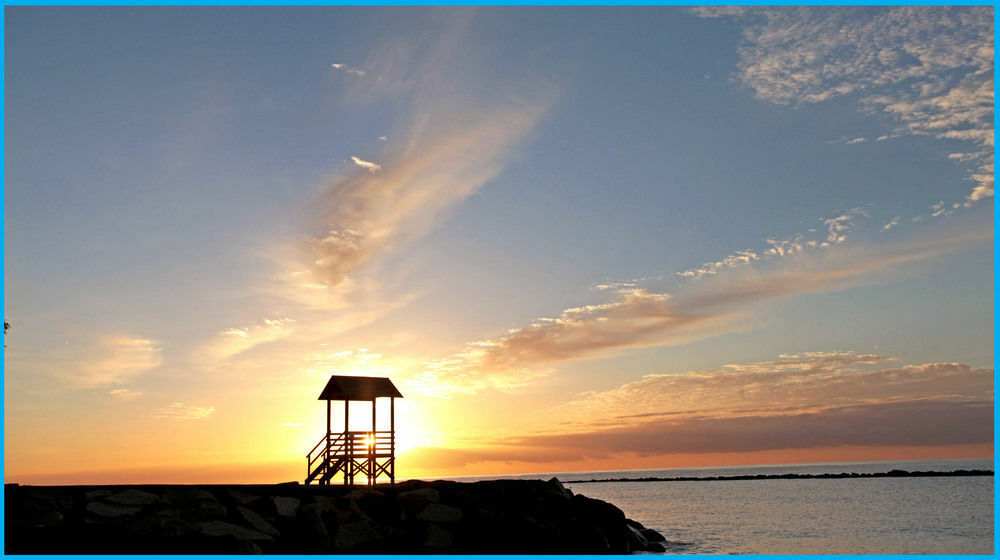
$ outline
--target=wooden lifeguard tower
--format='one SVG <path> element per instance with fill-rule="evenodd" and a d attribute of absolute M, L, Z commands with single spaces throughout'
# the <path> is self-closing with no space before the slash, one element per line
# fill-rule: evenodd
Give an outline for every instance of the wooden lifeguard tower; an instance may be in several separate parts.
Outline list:
<path fill-rule="evenodd" d="M 334 477 L 342 473 L 344 485 L 354 485 L 356 477 L 364 477 L 369 485 L 374 484 L 380 475 L 386 475 L 393 484 L 395 479 L 395 456 L 394 399 L 404 397 L 388 378 L 332 375 L 317 400 L 327 400 L 327 427 L 326 434 L 307 455 L 307 474 L 305 485 L 315 480 L 322 485 L 329 485 Z M 350 431 L 350 401 L 370 401 L 372 405 L 372 422 L 370 431 Z M 376 399 L 384 397 L 390 398 L 390 429 L 386 431 L 376 430 Z M 344 401 L 344 431 L 339 433 L 332 432 L 332 401 Z"/>

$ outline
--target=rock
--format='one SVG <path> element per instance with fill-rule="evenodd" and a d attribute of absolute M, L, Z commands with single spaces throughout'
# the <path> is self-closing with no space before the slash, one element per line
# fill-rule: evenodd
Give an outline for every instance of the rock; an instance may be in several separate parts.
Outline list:
<path fill-rule="evenodd" d="M 201 501 L 216 501 L 215 496 L 208 491 L 197 489 L 181 489 L 179 490 L 168 490 L 164 496 L 164 502 L 170 505 L 184 505 Z"/>
<path fill-rule="evenodd" d="M 322 512 L 325 513 L 336 510 L 337 501 L 334 497 L 318 495 L 313 497 L 318 505 L 320 505 Z"/>
<path fill-rule="evenodd" d="M 102 502 L 89 502 L 85 508 L 85 512 L 104 518 L 117 518 L 132 515 L 140 511 L 142 507 L 136 506 L 129 506 L 125 505 L 109 504 Z"/>
<path fill-rule="evenodd" d="M 188 536 L 198 532 L 198 527 L 189 521 L 176 517 L 160 516 L 147 517 L 137 520 L 130 524 L 130 529 L 134 532 L 144 536 L 149 536 L 163 538 L 175 538 Z"/>
<path fill-rule="evenodd" d="M 279 536 L 281 532 L 262 517 L 254 511 L 242 506 L 237 506 L 237 510 L 244 520 L 248 522 L 253 528 L 263 533 L 274 536 Z"/>
<path fill-rule="evenodd" d="M 205 521 L 196 524 L 202 534 L 211 537 L 223 537 L 227 536 L 234 537 L 239 540 L 262 542 L 272 542 L 273 538 L 269 535 L 231 523 L 223 521 Z"/>
<path fill-rule="evenodd" d="M 426 521 L 433 523 L 457 523 L 463 519 L 463 514 L 462 510 L 456 507 L 436 503 L 432 503 L 427 506 L 418 514 L 417 518 Z"/>
<path fill-rule="evenodd" d="M 108 496 L 112 494 L 111 490 L 107 489 L 98 489 L 89 491 L 84 494 L 85 498 L 89 501 L 92 501 L 100 498 Z"/>
<path fill-rule="evenodd" d="M 54 510 L 58 512 L 64 512 L 77 508 L 78 502 L 75 496 L 69 493 L 59 491 L 55 492 L 47 491 L 31 491 L 33 488 L 25 488 L 22 492 L 22 499 L 29 501 L 48 509 Z"/>
<path fill-rule="evenodd" d="M 181 510 L 184 517 L 192 521 L 208 521 L 225 519 L 228 515 L 228 510 L 224 505 L 216 501 L 200 501 L 195 504 L 191 504 Z"/>
<path fill-rule="evenodd" d="M 307 533 L 315 537 L 319 536 L 324 538 L 328 537 L 328 533 L 322 518 L 322 507 L 318 504 L 309 504 L 302 506 L 300 512 L 300 518 L 303 524 L 303 528 Z"/>
<path fill-rule="evenodd" d="M 246 485 L 87 487 L 5 487 L 7 510 L 6 552 L 13 554 L 244 554 L 248 553 L 287 554 L 614 554 L 671 549 L 660 534 L 626 518 L 623 512 L 611 504 L 569 492 L 557 479 L 484 481 L 471 483 L 412 481 L 380 489 Z"/>
<path fill-rule="evenodd" d="M 562 483 L 555 476 L 546 482 L 549 487 L 556 495 L 563 496 L 567 498 L 572 498 L 573 494 L 570 490 L 566 489 Z"/>
<path fill-rule="evenodd" d="M 654 543 L 663 542 L 666 540 L 664 536 L 658 532 L 652 529 L 644 528 L 639 531 L 649 542 Z"/>
<path fill-rule="evenodd" d="M 382 535 L 372 527 L 370 523 L 366 521 L 340 525 L 332 540 L 333 547 L 340 550 L 350 550 L 363 545 L 374 543 L 382 539 Z"/>
<path fill-rule="evenodd" d="M 639 551 L 646 550 L 650 543 L 640 532 L 640 531 L 630 525 L 626 525 L 627 531 L 627 539 L 629 551 Z"/>
<path fill-rule="evenodd" d="M 575 494 L 572 499 L 572 504 L 579 520 L 586 524 L 594 526 L 596 530 L 601 531 L 610 546 L 609 552 L 613 554 L 624 554 L 629 552 L 629 531 L 635 529 L 626 525 L 626 519 L 624 513 L 618 508 L 611 504 L 579 494 Z"/>
<path fill-rule="evenodd" d="M 413 490 L 402 492 L 398 494 L 397 499 L 401 501 L 415 500 L 416 501 L 426 501 L 432 503 L 436 503 L 440 501 L 440 493 L 435 488 L 419 488 Z"/>
<path fill-rule="evenodd" d="M 299 518 L 300 523 L 304 537 L 303 542 L 306 546 L 306 550 L 311 553 L 327 554 L 330 550 L 330 541 L 328 533 L 322 517 L 322 510 L 320 504 L 308 504 L 301 507 Z"/>
<path fill-rule="evenodd" d="M 452 535 L 434 523 L 429 523 L 425 531 L 422 545 L 428 548 L 437 549 L 447 548 L 453 546 L 454 540 Z"/>
<path fill-rule="evenodd" d="M 160 502 L 160 498 L 155 494 L 136 489 L 130 489 L 108 496 L 104 499 L 108 502 L 123 505 L 149 505 Z"/>
<path fill-rule="evenodd" d="M 292 518 L 296 517 L 299 508 L 301 504 L 301 500 L 297 498 L 280 496 L 272 497 L 272 500 L 278 515 L 285 517 Z"/>
<path fill-rule="evenodd" d="M 362 510 L 356 501 L 350 499 L 349 504 L 349 509 L 352 514 L 360 518 L 365 521 L 372 521 L 372 517 Z"/>
<path fill-rule="evenodd" d="M 23 526 L 41 528 L 57 525 L 64 520 L 64 515 L 58 511 L 33 502 L 26 502 L 21 504 L 14 512 L 9 504 L 8 515 L 18 525 Z"/>
<path fill-rule="evenodd" d="M 226 493 L 228 497 L 239 504 L 246 505 L 260 499 L 260 496 L 250 494 L 239 490 L 231 489 L 227 489 Z"/>
<path fill-rule="evenodd" d="M 380 499 L 384 497 L 384 493 L 380 491 L 367 489 L 357 489 L 343 496 L 348 499 L 355 500 L 378 498 Z"/>
<path fill-rule="evenodd" d="M 236 554 L 243 555 L 250 554 L 259 555 L 264 553 L 256 542 L 243 540 L 239 540 L 237 543 L 237 547 Z"/>

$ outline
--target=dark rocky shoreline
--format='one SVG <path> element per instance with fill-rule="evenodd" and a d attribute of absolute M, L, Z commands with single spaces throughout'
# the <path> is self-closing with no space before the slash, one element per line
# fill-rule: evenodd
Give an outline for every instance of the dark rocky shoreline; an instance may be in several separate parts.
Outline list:
<path fill-rule="evenodd" d="M 718 476 L 696 477 L 653 477 L 592 479 L 567 481 L 567 483 L 574 484 L 605 482 L 663 482 L 686 481 L 728 481 L 751 480 L 796 479 L 833 479 L 856 478 L 890 478 L 913 477 L 945 477 L 968 476 L 993 476 L 994 472 L 990 470 L 923 471 L 908 471 L 895 469 L 887 472 L 871 473 L 834 473 L 804 474 L 796 473 Z"/>
<path fill-rule="evenodd" d="M 612 504 L 571 492 L 555 479 L 548 480 L 499 480 L 470 483 L 413 481 L 370 487 L 279 485 L 215 485 L 5 486 L 5 554 L 337 554 L 625 554 L 639 551 L 662 552 L 663 536 L 625 517 L 624 513 Z"/>

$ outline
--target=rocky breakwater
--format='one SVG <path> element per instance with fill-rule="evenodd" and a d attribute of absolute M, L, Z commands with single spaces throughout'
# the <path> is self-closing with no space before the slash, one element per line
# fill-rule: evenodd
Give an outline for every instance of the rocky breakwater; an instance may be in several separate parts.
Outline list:
<path fill-rule="evenodd" d="M 640 551 L 662 552 L 663 536 L 625 517 L 624 513 L 612 504 L 570 492 L 557 479 L 542 480 L 499 480 L 470 483 L 409 481 L 394 485 L 366 487 L 280 485 L 221 485 L 33 486 L 5 485 L 5 553 L 12 554 L 161 554 L 214 553 L 320 554 L 329 553 L 375 554 L 426 553 L 449 554 L 621 554 Z"/>

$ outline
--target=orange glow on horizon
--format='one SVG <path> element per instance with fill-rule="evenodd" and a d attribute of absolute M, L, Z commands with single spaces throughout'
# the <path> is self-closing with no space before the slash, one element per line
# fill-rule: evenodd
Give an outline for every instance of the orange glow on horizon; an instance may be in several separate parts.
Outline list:
<path fill-rule="evenodd" d="M 674 468 L 704 468 L 736 466 L 885 461 L 993 458 L 993 449 L 991 444 L 964 444 L 938 447 L 908 447 L 886 448 L 844 447 L 824 449 L 778 450 L 756 453 L 716 453 L 650 456 L 644 457 L 627 454 L 609 458 L 574 462 L 520 462 L 480 461 L 461 466 L 435 466 L 427 461 L 434 456 L 417 457 L 412 453 L 397 454 L 397 482 L 412 479 L 445 479 L 453 477 L 478 476 L 484 477 L 509 475 L 628 470 L 650 470 Z M 97 469 L 58 473 L 14 471 L 6 473 L 5 483 L 49 485 L 98 484 L 269 484 L 293 481 L 303 482 L 305 461 L 286 460 L 282 461 L 217 464 L 177 464 L 123 467 L 116 469 Z"/>

